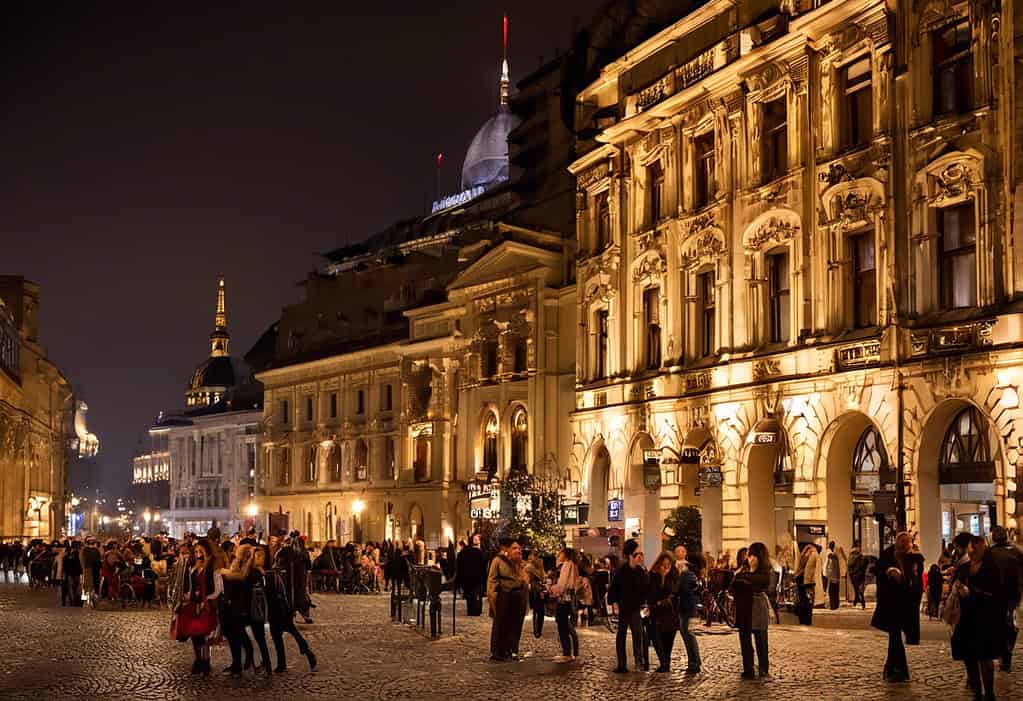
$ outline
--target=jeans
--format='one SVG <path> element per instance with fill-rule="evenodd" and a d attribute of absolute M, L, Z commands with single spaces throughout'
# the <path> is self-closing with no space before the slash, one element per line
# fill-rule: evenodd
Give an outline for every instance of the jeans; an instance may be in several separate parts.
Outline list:
<path fill-rule="evenodd" d="M 561 645 L 563 655 L 567 657 L 574 657 L 579 655 L 579 642 L 576 630 L 575 612 L 572 603 L 558 602 L 556 609 L 556 620 L 559 640 Z"/>
<path fill-rule="evenodd" d="M 66 576 L 64 580 L 64 585 L 62 589 L 62 606 L 66 595 L 70 606 L 82 606 L 82 580 L 81 576 Z"/>
<path fill-rule="evenodd" d="M 679 615 L 679 630 L 686 651 L 687 661 L 687 669 L 691 671 L 699 671 L 702 665 L 700 654 L 699 646 L 695 636 L 690 630 L 690 617 L 683 615 Z"/>
<path fill-rule="evenodd" d="M 652 629 L 653 640 L 660 667 L 662 669 L 668 669 L 670 665 L 676 631 L 674 627 L 667 628 L 655 626 Z"/>
<path fill-rule="evenodd" d="M 539 592 L 530 592 L 530 607 L 532 614 L 532 618 L 533 634 L 535 638 L 541 638 L 542 634 L 546 610 L 544 600 Z"/>
<path fill-rule="evenodd" d="M 827 588 L 829 599 L 829 608 L 832 610 L 837 610 L 840 604 L 839 599 L 839 580 L 835 579 L 836 580 L 829 579 Z"/>
<path fill-rule="evenodd" d="M 623 669 L 627 668 L 626 659 L 626 635 L 631 631 L 632 635 L 632 641 L 633 653 L 637 668 L 642 668 L 646 663 L 644 630 L 642 618 L 638 610 L 630 613 L 619 615 L 616 637 L 616 651 L 618 668 Z"/>
<path fill-rule="evenodd" d="M 482 595 L 480 590 L 473 591 L 463 591 L 466 602 L 467 616 L 480 616 L 482 613 Z"/>
<path fill-rule="evenodd" d="M 306 655 L 310 649 L 307 642 L 296 627 L 293 620 L 290 619 L 283 622 L 271 622 L 270 626 L 270 630 L 276 653 L 277 663 L 277 667 L 280 671 L 286 668 L 286 656 L 283 636 L 285 632 L 289 633 L 295 640 L 298 645 L 300 654 Z"/>
<path fill-rule="evenodd" d="M 240 622 L 230 627 L 226 634 L 228 640 L 232 659 L 231 670 L 239 673 L 242 669 L 242 651 L 246 654 L 244 664 L 246 668 L 252 661 L 253 649 L 248 633 L 250 630 L 260 650 L 262 664 L 268 667 L 270 666 L 270 657 L 265 635 L 264 625 L 250 622 Z"/>
<path fill-rule="evenodd" d="M 889 631 L 889 637 L 888 652 L 884 670 L 886 676 L 903 677 L 908 677 L 909 672 L 907 658 L 901 630 Z"/>
<path fill-rule="evenodd" d="M 768 630 L 754 630 L 746 628 L 739 628 L 739 636 L 744 674 L 753 675 L 754 643 L 760 674 L 765 675 L 769 673 L 768 645 Z"/>

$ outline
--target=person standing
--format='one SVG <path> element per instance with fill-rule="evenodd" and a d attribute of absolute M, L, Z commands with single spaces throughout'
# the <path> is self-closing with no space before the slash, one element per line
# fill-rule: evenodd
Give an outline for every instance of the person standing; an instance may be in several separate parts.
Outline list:
<path fill-rule="evenodd" d="M 848 560 L 848 576 L 853 595 L 852 605 L 855 606 L 859 602 L 865 610 L 865 595 L 864 597 L 866 575 L 868 560 L 862 553 L 859 541 L 854 541 Z"/>
<path fill-rule="evenodd" d="M 263 573 L 263 585 L 266 593 L 268 624 L 275 649 L 277 662 L 274 673 L 283 673 L 287 671 L 286 652 L 283 636 L 285 632 L 291 635 L 298 645 L 300 653 L 307 658 L 311 671 L 316 671 L 317 659 L 307 641 L 298 630 L 294 622 L 295 610 L 286 580 L 287 574 L 281 570 L 267 567 L 270 560 L 265 548 L 260 547 L 254 554 L 254 566 Z M 283 547 L 278 554 L 288 549 Z"/>
<path fill-rule="evenodd" d="M 680 634 L 686 651 L 687 661 L 686 674 L 695 674 L 700 672 L 702 664 L 698 642 L 690 629 L 690 622 L 697 615 L 698 599 L 697 593 L 698 587 L 698 578 L 696 573 L 692 571 L 687 560 L 688 552 L 684 545 L 678 545 L 675 549 L 675 564 L 678 575 L 678 585 L 676 593 L 676 609 L 678 616 Z"/>
<path fill-rule="evenodd" d="M 222 609 L 225 615 L 222 626 L 229 643 L 232 660 L 231 666 L 226 671 L 235 677 L 240 676 L 243 670 L 253 667 L 253 648 L 247 631 L 251 630 L 260 650 L 262 662 L 261 670 L 268 675 L 272 673 L 262 620 L 257 625 L 252 618 L 254 586 L 261 578 L 258 570 L 255 566 L 252 546 L 245 545 L 237 547 L 234 558 L 228 569 L 220 572 L 224 582 L 224 597 L 226 602 Z M 243 648 L 245 652 L 244 666 L 242 662 L 241 655 Z"/>
<path fill-rule="evenodd" d="M 64 557 L 62 570 L 64 579 L 62 591 L 66 591 L 70 606 L 77 607 L 82 606 L 82 576 L 83 570 L 81 562 L 80 541 L 74 540 L 70 545 Z"/>
<path fill-rule="evenodd" d="M 546 610 L 545 600 L 546 574 L 542 559 L 535 551 L 530 553 L 525 568 L 529 583 L 529 607 L 532 612 L 533 634 L 535 638 L 541 638 Z"/>
<path fill-rule="evenodd" d="M 841 565 L 837 554 L 835 550 L 836 546 L 836 542 L 832 541 L 828 545 L 824 576 L 824 582 L 828 597 L 828 606 L 830 610 L 837 610 L 839 607 L 839 586 L 841 571 Z"/>
<path fill-rule="evenodd" d="M 768 631 L 771 609 L 767 594 L 773 574 L 769 554 L 765 545 L 759 541 L 749 547 L 747 558 L 743 566 L 736 574 L 731 584 L 731 590 L 735 599 L 735 615 L 739 636 L 743 667 L 742 679 L 756 679 L 753 664 L 754 650 L 754 643 L 760 678 L 769 675 L 768 638 Z"/>
<path fill-rule="evenodd" d="M 608 594 L 608 600 L 618 615 L 618 626 L 616 636 L 616 649 L 617 665 L 613 672 L 624 673 L 628 671 L 626 663 L 626 637 L 631 631 L 634 659 L 638 670 L 648 671 L 649 665 L 646 656 L 646 647 L 641 613 L 644 605 L 648 584 L 648 575 L 643 566 L 644 555 L 637 540 L 631 538 L 623 546 L 625 561 L 612 578 Z"/>
<path fill-rule="evenodd" d="M 968 550 L 969 560 L 958 567 L 951 596 L 959 597 L 960 619 L 952 634 L 951 647 L 953 659 L 964 662 L 970 687 L 973 691 L 975 700 L 994 701 L 994 660 L 1003 657 L 1006 644 L 1005 625 L 1007 600 L 1001 574 L 983 536 L 974 536 Z"/>
<path fill-rule="evenodd" d="M 912 544 L 911 536 L 905 531 L 896 536 L 895 544 L 885 549 L 878 560 L 876 567 L 877 593 L 877 603 L 871 622 L 871 626 L 887 633 L 889 637 L 887 658 L 884 667 L 884 677 L 887 682 L 896 683 L 909 681 L 910 677 L 903 638 L 910 625 L 908 611 L 913 598 L 911 587 L 913 561 L 910 557 Z"/>
<path fill-rule="evenodd" d="M 556 599 L 556 620 L 562 655 L 554 657 L 554 662 L 567 663 L 575 660 L 579 653 L 579 643 L 576 627 L 576 593 L 580 578 L 575 550 L 571 548 L 562 548 L 557 555 L 558 574 L 557 579 L 549 588 L 549 594 Z"/>
<path fill-rule="evenodd" d="M 211 670 L 208 637 L 215 629 L 218 622 L 216 610 L 217 602 L 223 591 L 223 582 L 213 563 L 213 551 L 208 541 L 201 539 L 193 550 L 193 562 L 186 578 L 183 600 L 178 612 L 177 631 L 179 640 L 183 637 L 192 641 L 195 658 L 192 668 L 192 674 L 210 675 Z"/>
<path fill-rule="evenodd" d="M 669 673 L 674 640 L 679 621 L 678 613 L 676 607 L 679 584 L 678 574 L 675 569 L 673 555 L 663 551 L 655 560 L 650 570 L 646 602 L 650 611 L 652 637 L 659 664 L 656 673 Z"/>
<path fill-rule="evenodd" d="M 463 548 L 456 556 L 455 579 L 456 588 L 462 592 L 466 602 L 467 616 L 480 616 L 482 612 L 482 591 L 485 574 L 485 557 L 480 547 L 480 536 L 476 534 L 472 537 L 471 544 Z"/>
<path fill-rule="evenodd" d="M 528 591 L 528 578 L 523 567 L 521 546 L 517 540 L 503 537 L 500 543 L 501 550 L 491 562 L 487 583 L 488 602 L 493 622 L 491 640 L 491 661 L 508 661 L 517 657 L 522 627 L 527 605 Z"/>
<path fill-rule="evenodd" d="M 816 593 L 816 585 L 820 578 L 820 561 L 816 546 L 807 543 L 802 552 L 794 576 L 797 583 L 799 621 L 801 625 L 812 625 L 813 611 Z"/>
<path fill-rule="evenodd" d="M 993 560 L 1001 575 L 1006 597 L 1006 612 L 1005 631 L 1006 647 L 1001 657 L 1000 666 L 1001 670 L 1007 672 L 1011 671 L 1012 654 L 1017 640 L 1018 630 L 1015 621 L 1015 614 L 1023 598 L 1023 552 L 1017 546 L 1010 543 L 1006 529 L 1000 525 L 992 529 L 991 534 L 993 545 L 990 549 Z"/>

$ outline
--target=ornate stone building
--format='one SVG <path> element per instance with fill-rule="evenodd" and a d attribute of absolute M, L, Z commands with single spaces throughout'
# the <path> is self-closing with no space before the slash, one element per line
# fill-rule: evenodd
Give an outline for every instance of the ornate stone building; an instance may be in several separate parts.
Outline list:
<path fill-rule="evenodd" d="M 38 336 L 39 286 L 19 276 L 0 276 L 0 537 L 24 536 L 50 539 L 60 535 L 64 526 L 67 459 L 73 412 L 71 388 L 56 366 L 49 360 Z"/>
<path fill-rule="evenodd" d="M 998 523 L 1017 528 L 1017 462 L 1021 459 L 1019 389 L 1023 379 L 1019 314 L 1023 288 L 1020 23 L 1012 3 L 991 1 L 910 3 L 711 0 L 611 63 L 577 97 L 578 160 L 570 167 L 577 182 L 578 311 L 576 408 L 572 415 L 573 477 L 590 503 L 591 525 L 608 525 L 604 501 L 623 499 L 625 530 L 641 532 L 649 551 L 658 547 L 661 517 L 677 503 L 700 508 L 705 549 L 733 551 L 754 539 L 774 544 L 861 540 L 874 551 L 897 522 L 917 532 L 928 559 L 959 529 L 983 533 Z"/>

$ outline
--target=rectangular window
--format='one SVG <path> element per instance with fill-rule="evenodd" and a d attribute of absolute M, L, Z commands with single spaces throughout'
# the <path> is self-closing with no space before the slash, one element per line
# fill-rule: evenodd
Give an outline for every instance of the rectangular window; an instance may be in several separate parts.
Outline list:
<path fill-rule="evenodd" d="M 788 169 L 787 116 L 786 97 L 782 97 L 763 104 L 762 138 L 762 150 L 763 178 L 764 182 L 768 182 L 786 173 Z"/>
<path fill-rule="evenodd" d="M 660 303 L 659 289 L 655 287 L 646 289 L 643 294 L 643 309 L 646 332 L 646 368 L 655 369 L 660 367 L 661 361 L 660 325 L 659 317 Z"/>
<path fill-rule="evenodd" d="M 337 418 L 338 414 L 338 396 L 336 392 L 329 394 L 329 415 L 331 419 Z"/>
<path fill-rule="evenodd" d="M 305 402 L 305 414 L 304 419 L 308 422 L 313 420 L 313 396 L 307 396 Z"/>
<path fill-rule="evenodd" d="M 869 55 L 865 57 L 847 65 L 843 71 L 844 94 L 845 92 L 842 138 L 842 147 L 853 148 L 867 143 L 873 135 L 873 105 L 871 62 Z"/>
<path fill-rule="evenodd" d="M 482 379 L 492 378 L 497 375 L 498 359 L 498 344 L 493 341 L 488 341 L 483 346 L 481 353 L 481 365 L 480 374 Z"/>
<path fill-rule="evenodd" d="M 595 224 L 596 229 L 595 244 L 595 251 L 600 252 L 609 244 L 611 236 L 610 227 L 611 221 L 610 217 L 609 194 L 606 190 L 597 194 L 595 198 L 596 219 Z"/>
<path fill-rule="evenodd" d="M 942 308 L 950 309 L 976 306 L 976 234 L 974 205 L 971 201 L 959 205 L 938 210 L 937 215 L 939 230 L 939 272 Z"/>
<path fill-rule="evenodd" d="M 716 350 L 715 328 L 716 316 L 716 276 L 714 272 L 707 272 L 697 276 L 698 281 L 699 303 L 701 310 L 700 341 L 700 354 L 702 358 L 712 355 Z"/>
<path fill-rule="evenodd" d="M 528 359 L 528 350 L 527 339 L 521 337 L 514 340 L 513 352 L 514 356 L 513 361 L 514 373 L 524 373 L 527 371 Z"/>
<path fill-rule="evenodd" d="M 278 468 L 278 486 L 289 486 L 291 482 L 290 468 L 291 464 L 290 449 L 285 447 L 280 452 Z"/>
<path fill-rule="evenodd" d="M 664 208 L 664 194 L 665 176 L 663 167 L 659 160 L 654 162 L 647 167 L 647 183 L 650 193 L 649 203 L 650 201 L 651 224 L 655 224 L 661 220 L 665 215 Z"/>
<path fill-rule="evenodd" d="M 695 166 L 694 179 L 694 208 L 700 208 L 710 203 L 716 193 L 715 174 L 715 145 L 714 132 L 710 131 L 694 138 L 694 162 Z"/>
<path fill-rule="evenodd" d="M 876 268 L 875 255 L 875 239 L 873 230 L 865 233 L 850 237 L 849 242 L 852 253 L 854 321 L 856 328 L 875 326 L 877 322 Z"/>
<path fill-rule="evenodd" d="M 934 112 L 935 116 L 966 112 L 973 107 L 973 78 L 971 44 L 972 40 L 969 19 L 965 18 L 935 30 L 932 34 L 932 47 Z"/>
<path fill-rule="evenodd" d="M 395 472 L 395 441 L 389 438 L 385 440 L 385 455 L 383 467 L 383 479 L 397 479 Z"/>
<path fill-rule="evenodd" d="M 288 400 L 282 400 L 280 404 L 281 414 L 281 423 L 285 425 L 289 423 L 290 419 L 289 414 L 289 404 Z"/>
<path fill-rule="evenodd" d="M 221 490 L 221 502 L 220 506 L 225 509 L 229 508 L 229 489 L 225 488 Z"/>
<path fill-rule="evenodd" d="M 790 290 L 789 257 L 787 252 L 767 256 L 770 297 L 770 342 L 784 342 L 790 339 Z"/>
<path fill-rule="evenodd" d="M 383 389 L 383 401 L 382 403 L 384 411 L 391 411 L 393 408 L 393 389 L 391 384 L 386 384 Z"/>
<path fill-rule="evenodd" d="M 356 415 L 363 415 L 365 412 L 365 394 L 364 390 L 360 389 L 356 391 Z"/>
<path fill-rule="evenodd" d="M 597 312 L 596 319 L 596 378 L 601 379 L 608 377 L 608 355 L 609 333 L 609 312 L 605 309 Z"/>

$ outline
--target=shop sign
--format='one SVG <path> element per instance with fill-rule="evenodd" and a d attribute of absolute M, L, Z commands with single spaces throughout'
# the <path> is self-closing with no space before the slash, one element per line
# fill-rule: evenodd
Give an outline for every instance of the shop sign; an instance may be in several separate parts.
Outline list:
<path fill-rule="evenodd" d="M 720 468 L 713 467 L 701 470 L 698 475 L 700 487 L 720 487 L 723 483 L 723 474 Z"/>
<path fill-rule="evenodd" d="M 772 445 L 777 442 L 778 434 L 774 431 L 763 431 L 754 433 L 753 438 L 753 443 L 757 445 Z"/>
<path fill-rule="evenodd" d="M 646 489 L 651 490 L 660 488 L 661 484 L 660 450 L 644 450 L 644 485 Z"/>
<path fill-rule="evenodd" d="M 622 521 L 623 511 L 623 500 L 619 499 L 612 499 L 607 502 L 607 520 L 610 522 L 618 522 Z"/>
<path fill-rule="evenodd" d="M 699 464 L 700 460 L 700 451 L 698 448 L 690 447 L 684 447 L 681 452 L 680 461 L 683 464 Z"/>
<path fill-rule="evenodd" d="M 577 504 L 568 504 L 562 506 L 562 523 L 566 525 L 576 525 L 588 523 L 589 504 L 579 503 Z"/>

